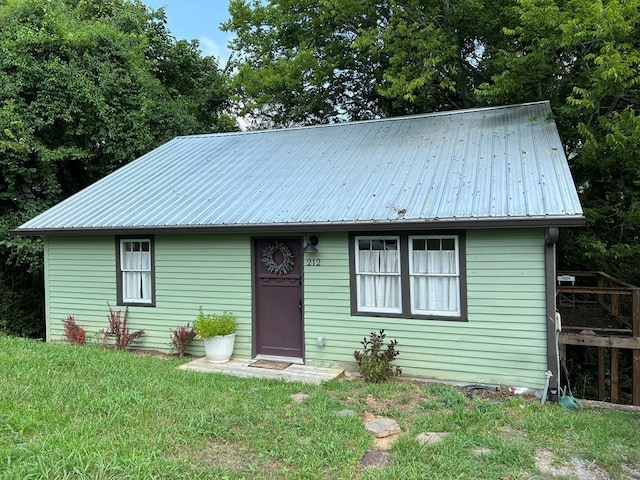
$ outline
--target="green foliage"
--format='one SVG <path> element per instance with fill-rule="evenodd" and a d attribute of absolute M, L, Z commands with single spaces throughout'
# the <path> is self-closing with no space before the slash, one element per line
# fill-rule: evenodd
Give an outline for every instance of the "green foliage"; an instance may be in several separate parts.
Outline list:
<path fill-rule="evenodd" d="M 640 4 L 639 0 L 596 2 L 577 0 L 560 2 L 522 0 L 517 4 L 515 21 L 504 32 L 513 41 L 498 53 L 497 60 L 505 68 L 479 89 L 480 94 L 497 102 L 506 102 L 551 99 L 587 219 L 587 229 L 563 233 L 559 246 L 561 267 L 574 269 L 603 270 L 631 283 L 640 284 L 640 273 L 632 266 L 640 260 L 640 202 L 640 164 L 637 153 L 640 146 L 640 121 L 637 114 L 640 103 L 640 80 L 637 69 L 640 59 Z"/>
<path fill-rule="evenodd" d="M 445 2 L 390 0 L 382 2 L 343 0 L 267 1 L 231 0 L 229 10 L 232 17 L 223 27 L 237 35 L 232 45 L 235 52 L 234 65 L 237 69 L 234 85 L 245 110 L 265 120 L 265 124 L 314 123 L 362 119 L 476 106 L 479 101 L 474 88 L 491 78 L 492 70 L 487 61 L 495 50 L 508 43 L 501 30 L 503 24 L 514 15 L 510 7 L 516 1 L 484 0 L 452 0 Z"/>
<path fill-rule="evenodd" d="M 463 406 L 466 402 L 465 396 L 458 390 L 455 387 L 447 385 L 429 385 L 425 387 L 425 394 L 428 396 L 429 402 L 434 402 L 440 408 L 451 408 Z"/>
<path fill-rule="evenodd" d="M 373 478 L 431 479 L 472 478 L 480 480 L 549 478 L 549 473 L 536 468 L 536 457 L 544 451 L 556 470 L 566 472 L 565 477 L 625 478 L 640 462 L 638 415 L 607 410 L 569 411 L 551 403 L 541 408 L 537 399 L 515 398 L 489 404 L 469 399 L 448 407 L 454 388 L 428 389 L 425 385 L 408 382 L 377 384 L 339 380 L 317 385 L 185 371 L 175 368 L 184 361 L 140 355 L 92 346 L 77 349 L 67 344 L 50 344 L 0 335 L 0 469 L 3 479 L 55 479 L 160 478 L 191 479 L 250 478 L 360 479 Z M 393 461 L 384 469 L 361 468 L 357 463 L 374 441 L 363 427 L 363 418 L 374 407 L 396 412 L 403 432 L 393 448 Z M 421 445 L 415 437 L 422 432 L 450 432 L 438 445 Z M 292 402 L 291 395 L 302 392 L 310 396 L 300 404 Z M 420 405 L 431 400 L 439 406 L 426 413 Z M 360 415 L 342 417 L 336 413 L 347 407 Z"/>
<path fill-rule="evenodd" d="M 393 376 L 399 376 L 402 371 L 400 367 L 391 365 L 400 352 L 396 350 L 397 340 L 392 340 L 384 349 L 384 340 L 386 336 L 383 329 L 378 332 L 371 332 L 369 340 L 365 337 L 361 343 L 363 346 L 363 351 L 355 351 L 354 354 L 360 373 L 367 382 L 377 383 L 386 381 Z"/>
<path fill-rule="evenodd" d="M 221 314 L 205 314 L 201 305 L 199 309 L 199 314 L 194 322 L 193 329 L 196 335 L 200 339 L 205 339 L 220 336 L 228 335 L 235 332 L 237 328 L 237 323 L 236 316 L 229 312 L 225 312 Z"/>
<path fill-rule="evenodd" d="M 41 284 L 33 285 L 29 275 L 42 269 L 42 239 L 12 238 L 8 232 L 44 210 L 175 136 L 238 129 L 225 112 L 229 105 L 229 78 L 218 67 L 215 58 L 201 56 L 197 41 L 176 41 L 166 28 L 164 10 L 152 11 L 138 0 L 96 0 L 92 1 L 48 0 L 17 0 L 0 3 L 0 270 L 0 296 L 12 304 L 14 308 L 0 308 L 0 327 L 12 333 L 40 335 L 43 330 L 41 300 Z"/>
<path fill-rule="evenodd" d="M 230 20 L 222 27 L 237 36 L 231 43 L 235 53 L 233 67 L 238 71 L 234 77 L 234 86 L 244 113 L 251 113 L 257 127 L 276 125 L 323 123 L 347 118 L 354 119 L 372 118 L 380 114 L 380 97 L 375 85 L 382 80 L 382 71 L 378 68 L 383 59 L 368 55 L 361 55 L 350 47 L 360 29 L 375 27 L 377 5 L 372 2 L 306 0 L 280 1 L 231 0 L 229 4 Z"/>

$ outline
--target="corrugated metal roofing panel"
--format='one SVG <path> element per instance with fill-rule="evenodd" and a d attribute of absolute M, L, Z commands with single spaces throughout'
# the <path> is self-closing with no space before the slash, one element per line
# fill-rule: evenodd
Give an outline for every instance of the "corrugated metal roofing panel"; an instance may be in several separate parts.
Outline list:
<path fill-rule="evenodd" d="M 16 232 L 143 228 L 341 224 L 386 223 L 409 223 L 439 221 L 543 218 L 554 219 L 581 219 L 582 210 L 548 103 L 538 103 L 458 111 L 370 121 L 266 131 L 178 137 L 125 166 L 19 227 Z"/>

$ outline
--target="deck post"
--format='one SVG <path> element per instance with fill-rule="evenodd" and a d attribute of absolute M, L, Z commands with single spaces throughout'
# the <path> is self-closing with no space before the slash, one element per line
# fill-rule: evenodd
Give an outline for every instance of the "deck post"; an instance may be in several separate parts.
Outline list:
<path fill-rule="evenodd" d="M 604 347 L 597 347 L 598 355 L 598 398 L 600 401 L 604 401 L 606 397 L 605 376 L 605 370 Z"/>
<path fill-rule="evenodd" d="M 619 348 L 611 348 L 611 370 L 610 374 L 611 394 L 611 403 L 618 403 L 619 399 L 619 379 L 618 356 Z"/>
<path fill-rule="evenodd" d="M 632 401 L 633 405 L 640 405 L 640 350 L 634 350 L 632 356 L 633 354 L 632 381 L 632 388 L 633 390 L 632 395 Z"/>
<path fill-rule="evenodd" d="M 640 405 L 640 350 L 635 349 L 632 354 L 632 403 L 635 405 Z M 634 338 L 640 337 L 640 290 L 635 289 L 632 294 L 632 334 Z"/>

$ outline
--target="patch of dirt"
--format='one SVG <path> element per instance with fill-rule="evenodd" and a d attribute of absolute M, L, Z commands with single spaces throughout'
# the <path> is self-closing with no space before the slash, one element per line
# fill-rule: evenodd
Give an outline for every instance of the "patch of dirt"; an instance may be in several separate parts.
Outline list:
<path fill-rule="evenodd" d="M 536 453 L 535 460 L 536 468 L 547 478 L 556 478 L 560 477 L 581 480 L 610 480 L 610 476 L 594 462 L 590 462 L 574 457 L 570 462 L 558 463 L 553 453 L 548 450 L 541 450 Z"/>
<path fill-rule="evenodd" d="M 129 352 L 136 355 L 143 356 L 147 356 L 164 360 L 177 359 L 181 358 L 177 354 L 173 354 L 160 351 L 156 350 L 142 349 L 130 349 Z M 186 360 L 191 358 L 195 358 L 193 355 L 185 354 L 182 358 Z"/>
<path fill-rule="evenodd" d="M 364 405 L 365 410 L 361 418 L 366 422 L 375 418 L 385 416 L 395 417 L 399 414 L 411 414 L 420 409 L 420 405 L 429 400 L 429 396 L 425 394 L 425 386 L 451 386 L 446 384 L 433 382 L 426 382 L 414 379 L 393 379 L 394 382 L 399 382 L 412 387 L 398 393 L 392 398 L 379 398 L 369 393 L 361 397 L 357 396 L 351 396 L 343 399 L 348 403 Z M 478 400 L 498 401 L 505 401 L 515 398 L 521 398 L 526 402 L 538 402 L 541 401 L 532 394 L 516 395 L 509 391 L 509 387 L 503 386 L 484 388 L 480 388 L 476 386 L 454 386 L 454 388 L 464 395 L 467 402 Z M 443 406 L 437 406 L 440 413 L 449 409 Z M 346 379 L 343 381 L 355 381 Z"/>
<path fill-rule="evenodd" d="M 390 410 L 398 408 L 398 402 L 393 399 L 379 399 L 370 394 L 368 394 L 363 401 L 366 405 L 367 411 L 377 415 L 383 416 L 387 414 Z"/>
<path fill-rule="evenodd" d="M 373 420 L 378 417 L 372 413 L 370 411 L 366 410 L 363 415 L 363 419 L 365 423 L 369 421 Z"/>
<path fill-rule="evenodd" d="M 230 444 L 220 443 L 213 441 L 209 441 L 205 446 L 200 449 L 183 452 L 179 452 L 173 456 L 177 458 L 186 460 L 204 469 L 218 467 L 239 472 L 246 472 L 251 477 L 251 472 L 255 473 L 260 472 L 264 473 L 269 472 L 276 474 L 283 471 L 284 465 L 282 462 L 259 455 L 244 448 Z"/>
<path fill-rule="evenodd" d="M 400 434 L 391 435 L 383 438 L 374 438 L 374 449 L 381 451 L 391 451 L 392 447 L 397 441 L 400 437 Z"/>

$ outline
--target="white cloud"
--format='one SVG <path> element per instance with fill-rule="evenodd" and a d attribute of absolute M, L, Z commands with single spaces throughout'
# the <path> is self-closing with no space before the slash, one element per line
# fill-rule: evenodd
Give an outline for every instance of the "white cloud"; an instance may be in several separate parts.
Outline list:
<path fill-rule="evenodd" d="M 199 37 L 200 47 L 201 51 L 204 56 L 213 56 L 218 58 L 220 68 L 224 68 L 230 55 L 230 52 L 226 46 L 226 44 L 224 45 L 215 40 L 205 36 Z"/>

